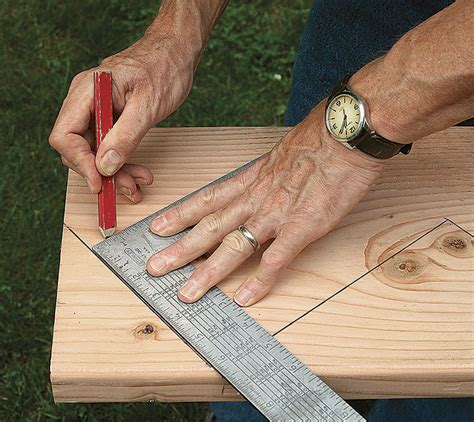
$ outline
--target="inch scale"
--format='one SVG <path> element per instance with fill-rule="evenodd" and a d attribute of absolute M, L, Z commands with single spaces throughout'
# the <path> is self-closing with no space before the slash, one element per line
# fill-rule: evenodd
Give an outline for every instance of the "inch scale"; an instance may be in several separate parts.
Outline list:
<path fill-rule="evenodd" d="M 146 262 L 152 254 L 170 245 L 187 233 L 190 229 L 169 237 L 159 237 L 149 230 L 150 221 L 164 211 L 181 203 L 200 190 L 230 178 L 251 165 L 252 161 L 165 208 L 149 216 L 94 246 L 93 251 L 145 304 L 204 360 L 214 368 L 265 416 L 272 421 L 351 421 L 361 421 L 365 420 L 340 397 L 222 291 L 215 287 L 196 303 L 186 304 L 178 300 L 177 291 L 187 280 L 195 268 L 191 264 L 160 277 L 150 276 L 146 270 Z"/>

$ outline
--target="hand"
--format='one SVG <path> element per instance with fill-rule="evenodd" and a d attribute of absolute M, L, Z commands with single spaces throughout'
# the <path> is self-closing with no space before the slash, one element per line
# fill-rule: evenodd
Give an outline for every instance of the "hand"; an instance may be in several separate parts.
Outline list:
<path fill-rule="evenodd" d="M 175 37 L 147 35 L 125 50 L 106 59 L 96 68 L 82 72 L 73 79 L 68 94 L 64 101 L 49 139 L 50 145 L 60 153 L 63 163 L 84 177 L 92 193 L 98 193 L 101 188 L 101 174 L 108 176 L 115 174 L 117 190 L 134 202 L 138 202 L 143 198 L 139 186 L 151 184 L 153 180 L 153 174 L 143 166 L 124 164 L 134 151 L 149 128 L 175 111 L 188 94 L 192 83 L 195 61 Z M 114 114 L 119 115 L 118 119 L 95 155 L 93 151 L 94 142 L 93 101 L 93 74 L 95 70 L 112 70 Z"/>
<path fill-rule="evenodd" d="M 204 295 L 207 290 L 221 281 L 248 258 L 255 250 L 237 229 L 242 224 L 253 234 L 260 244 L 273 240 L 262 256 L 260 264 L 256 270 L 240 287 L 233 299 L 241 306 L 252 305 L 266 295 L 277 281 L 278 274 L 309 244 L 327 233 L 356 205 L 376 179 L 382 170 L 382 161 L 348 149 L 331 139 L 322 125 L 324 110 L 320 104 L 309 117 L 290 132 L 267 154 L 260 158 L 254 165 L 230 179 L 204 190 L 180 205 L 162 214 L 151 223 L 151 230 L 159 235 L 168 236 L 181 231 L 187 227 L 196 224 L 190 232 L 175 243 L 151 257 L 146 267 L 150 274 L 158 276 L 184 265 L 218 246 L 211 256 L 197 268 L 184 286 L 180 289 L 179 298 L 186 303 L 194 302 Z"/>

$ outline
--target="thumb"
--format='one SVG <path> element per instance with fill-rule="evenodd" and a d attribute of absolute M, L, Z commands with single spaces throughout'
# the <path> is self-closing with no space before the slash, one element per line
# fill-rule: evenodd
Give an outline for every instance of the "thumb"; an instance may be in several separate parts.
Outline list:
<path fill-rule="evenodd" d="M 137 97 L 132 95 L 128 100 L 119 118 L 112 128 L 105 137 L 98 150 L 96 156 L 96 165 L 99 172 L 105 176 L 110 176 L 116 173 L 122 166 L 138 146 L 142 138 L 153 124 L 153 120 L 149 117 L 150 109 L 144 106 L 145 101 L 141 101 Z"/>

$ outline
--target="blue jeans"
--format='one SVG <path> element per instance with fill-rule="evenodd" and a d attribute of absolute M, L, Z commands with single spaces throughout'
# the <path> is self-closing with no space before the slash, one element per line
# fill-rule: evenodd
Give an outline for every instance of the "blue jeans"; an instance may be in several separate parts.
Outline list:
<path fill-rule="evenodd" d="M 303 120 L 313 107 L 329 94 L 334 85 L 342 79 L 345 74 L 355 72 L 366 64 L 387 51 L 404 34 L 412 28 L 452 3 L 452 0 L 314 0 L 297 55 L 293 71 L 292 90 L 284 123 L 291 127 Z M 465 422 L 474 420 L 474 399 L 421 399 L 375 400 L 368 416 L 370 422 L 406 422 L 410 421 L 425 422 Z M 219 422 L 254 422 L 267 420 L 250 403 L 212 403 L 211 408 Z M 463 123 L 473 125 L 474 119 Z"/>
<path fill-rule="evenodd" d="M 474 400 L 469 399 L 406 399 L 376 400 L 368 416 L 369 422 L 472 422 L 474 419 Z M 221 403 L 211 403 L 211 408 L 218 422 L 258 422 L 268 420 L 248 402 L 237 402 L 231 403 L 223 402 Z"/>

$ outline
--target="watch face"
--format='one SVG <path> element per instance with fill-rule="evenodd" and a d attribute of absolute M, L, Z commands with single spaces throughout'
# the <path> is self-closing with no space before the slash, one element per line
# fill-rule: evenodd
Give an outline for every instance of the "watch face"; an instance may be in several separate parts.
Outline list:
<path fill-rule="evenodd" d="M 344 142 L 352 139 L 357 136 L 362 128 L 364 120 L 364 110 L 363 105 L 357 97 L 349 93 L 342 93 L 333 98 L 326 108 L 326 125 L 331 135 L 337 140 Z"/>

